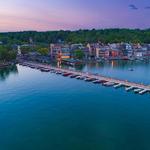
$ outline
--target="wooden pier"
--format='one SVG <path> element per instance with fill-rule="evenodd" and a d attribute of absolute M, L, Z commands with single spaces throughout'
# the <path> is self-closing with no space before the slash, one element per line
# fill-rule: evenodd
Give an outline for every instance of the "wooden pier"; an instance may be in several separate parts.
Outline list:
<path fill-rule="evenodd" d="M 76 71 L 67 69 L 60 68 L 49 66 L 51 65 L 42 64 L 31 62 L 21 62 L 20 65 L 27 66 L 31 68 L 38 69 L 44 72 L 54 72 L 60 74 L 61 74 L 66 77 L 68 76 L 72 78 L 83 79 L 86 81 L 98 83 L 106 83 L 103 85 L 108 86 L 113 86 L 115 88 L 125 87 L 127 92 L 132 90 L 142 95 L 146 93 L 150 93 L 150 87 L 149 85 L 139 84 L 141 83 L 136 83 L 128 81 L 122 80 L 117 79 L 103 76 L 99 74 L 92 74 L 92 73 Z"/>

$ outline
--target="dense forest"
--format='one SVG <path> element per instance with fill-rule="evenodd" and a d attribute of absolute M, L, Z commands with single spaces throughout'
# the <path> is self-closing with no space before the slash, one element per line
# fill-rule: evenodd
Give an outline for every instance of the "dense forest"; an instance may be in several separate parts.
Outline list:
<path fill-rule="evenodd" d="M 18 44 L 25 43 L 29 42 L 29 38 L 32 38 L 34 42 L 39 43 L 56 43 L 59 41 L 61 41 L 69 43 L 80 43 L 95 42 L 100 41 L 104 43 L 123 42 L 127 42 L 138 43 L 136 42 L 143 43 L 150 43 L 150 29 L 141 30 L 139 29 L 110 29 L 98 30 L 94 29 L 92 30 L 88 30 L 68 31 L 62 31 L 64 30 L 56 31 L 39 32 L 33 31 L 16 32 L 0 33 L 0 41 L 4 43 L 5 44 Z"/>
<path fill-rule="evenodd" d="M 12 51 L 11 47 L 7 46 L 1 46 L 0 44 L 0 65 L 2 62 L 6 62 L 11 61 L 16 59 L 17 53 L 16 51 Z"/>

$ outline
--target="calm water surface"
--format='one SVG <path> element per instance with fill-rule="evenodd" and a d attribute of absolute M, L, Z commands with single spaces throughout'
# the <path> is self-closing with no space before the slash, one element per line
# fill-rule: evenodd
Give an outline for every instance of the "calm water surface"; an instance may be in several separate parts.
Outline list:
<path fill-rule="evenodd" d="M 58 75 L 43 72 L 20 66 L 9 69 L 0 71 L 0 150 L 79 150 L 150 150 L 150 94 L 140 96 L 133 93 L 127 93 L 123 88 L 116 90 L 112 88 L 108 88 L 77 80 L 63 77 Z M 150 63 L 114 62 L 109 62 L 111 63 L 99 64 L 91 64 L 78 68 L 80 70 L 103 74 L 111 77 L 150 84 Z M 134 71 L 130 73 L 129 68 L 134 68 Z"/>

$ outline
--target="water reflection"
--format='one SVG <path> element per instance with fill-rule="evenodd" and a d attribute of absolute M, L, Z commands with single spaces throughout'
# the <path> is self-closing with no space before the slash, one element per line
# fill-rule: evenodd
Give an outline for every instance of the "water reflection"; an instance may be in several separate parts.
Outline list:
<path fill-rule="evenodd" d="M 91 63 L 88 63 L 86 64 L 87 66 L 93 68 L 91 67 L 98 68 L 102 68 L 107 66 L 112 68 L 116 68 L 121 67 L 121 68 L 127 66 L 131 66 L 136 63 L 132 62 L 133 61 L 105 61 L 107 62 L 93 63 L 95 62 Z"/>
<path fill-rule="evenodd" d="M 150 65 L 150 62 L 148 61 L 142 61 L 144 62 L 138 61 L 125 61 L 127 60 L 121 61 L 113 60 L 113 61 L 97 62 L 91 62 L 84 64 L 86 65 L 76 66 L 76 69 L 81 70 L 85 69 L 86 68 L 91 68 L 98 69 L 107 67 L 108 68 L 112 68 L 117 69 L 121 68 L 122 69 L 126 68 L 130 68 L 134 67 L 133 68 L 137 66 L 143 66 L 145 67 Z"/>
<path fill-rule="evenodd" d="M 106 76 L 119 79 L 126 80 L 134 82 L 142 83 L 141 82 L 145 84 L 150 84 L 150 77 L 149 79 L 150 73 L 150 62 L 148 61 L 108 61 L 106 62 L 101 62 L 97 63 L 91 62 L 86 64 L 81 67 L 77 67 L 76 69 L 86 72 L 90 72 L 103 75 Z"/>
<path fill-rule="evenodd" d="M 60 66 L 63 68 L 67 68 L 75 70 L 83 71 L 87 72 L 86 71 L 95 73 L 97 72 L 102 73 L 103 70 L 105 70 L 109 72 L 112 71 L 126 71 L 127 75 L 128 74 L 130 69 L 131 69 L 135 70 L 133 69 L 141 68 L 141 70 L 147 69 L 146 70 L 150 67 L 150 61 L 134 61 L 120 60 L 122 61 L 118 60 L 113 60 L 113 61 L 97 62 L 89 62 L 82 64 L 74 66 L 67 66 L 63 64 L 63 65 Z M 57 66 L 57 67 L 59 66 L 55 65 L 53 66 Z"/>
<path fill-rule="evenodd" d="M 1 69 L 0 70 L 0 80 L 2 81 L 6 80 L 9 76 L 11 74 L 18 74 L 18 70 L 16 65 L 13 66 Z"/>

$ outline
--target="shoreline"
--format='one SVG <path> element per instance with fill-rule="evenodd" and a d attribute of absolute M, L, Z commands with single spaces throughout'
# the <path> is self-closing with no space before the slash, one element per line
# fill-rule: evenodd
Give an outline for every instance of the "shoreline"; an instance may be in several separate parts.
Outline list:
<path fill-rule="evenodd" d="M 8 68 L 9 67 L 15 64 L 11 62 L 7 62 L 5 63 L 0 63 L 0 69 Z"/>
<path fill-rule="evenodd" d="M 6 68 L 9 67 L 9 64 L 5 63 L 7 64 L 0 64 L 0 69 Z"/>

